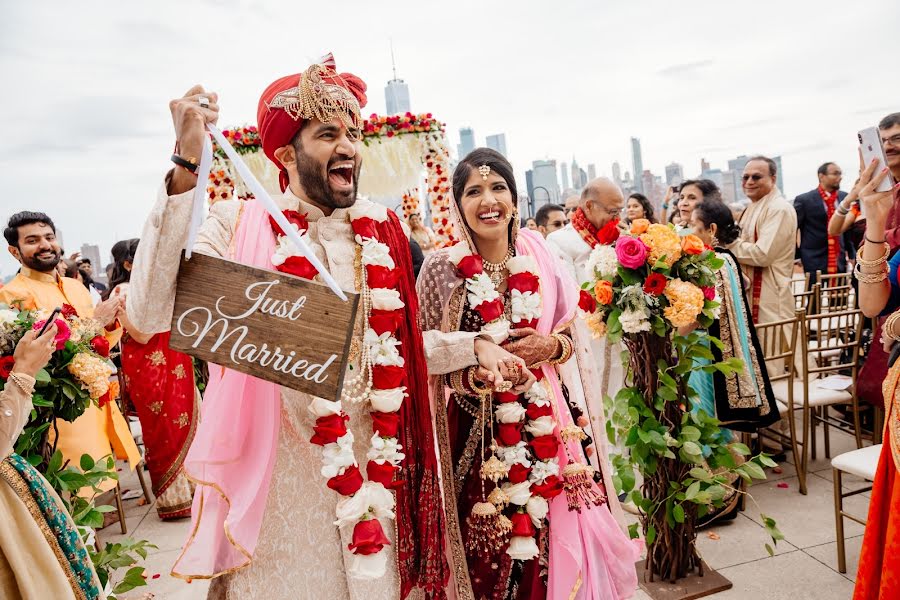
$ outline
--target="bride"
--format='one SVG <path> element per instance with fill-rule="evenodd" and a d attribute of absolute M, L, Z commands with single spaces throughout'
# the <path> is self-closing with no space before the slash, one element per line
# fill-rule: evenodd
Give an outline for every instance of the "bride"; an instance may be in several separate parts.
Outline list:
<path fill-rule="evenodd" d="M 576 317 L 578 288 L 547 249 L 540 235 L 518 228 L 517 195 L 511 164 L 497 151 L 483 148 L 471 152 L 457 167 L 453 175 L 454 221 L 461 243 L 428 256 L 417 283 L 440 453 L 448 527 L 447 552 L 455 574 L 451 586 L 458 599 L 617 599 L 630 597 L 638 585 L 634 565 L 641 547 L 624 533 L 606 454 L 602 411 L 588 412 L 585 397 L 592 398 L 597 388 L 592 358 Z"/>

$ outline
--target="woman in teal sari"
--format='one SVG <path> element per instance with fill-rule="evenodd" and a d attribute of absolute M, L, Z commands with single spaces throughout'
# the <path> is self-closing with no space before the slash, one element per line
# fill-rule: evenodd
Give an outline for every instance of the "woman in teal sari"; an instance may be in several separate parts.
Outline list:
<path fill-rule="evenodd" d="M 739 265 L 733 255 L 723 247 L 737 239 L 741 229 L 735 222 L 731 211 L 721 200 L 709 198 L 696 205 L 692 214 L 693 233 L 709 246 L 714 248 L 717 255 L 724 263 L 717 273 L 716 297 L 720 304 L 719 318 L 709 327 L 708 333 L 722 341 L 724 349 L 710 348 L 716 362 L 737 358 L 743 362 L 745 368 L 727 376 L 721 373 L 693 372 L 689 382 L 700 398 L 692 409 L 716 417 L 721 423 L 719 443 L 726 444 L 739 441 L 736 431 L 751 433 L 778 421 L 780 416 L 765 366 L 764 358 L 749 311 L 744 286 L 744 278 Z M 726 501 L 725 506 L 708 514 L 700 525 L 736 515 L 739 503 L 739 494 L 733 493 Z"/>
<path fill-rule="evenodd" d="M 35 374 L 47 364 L 55 347 L 56 325 L 52 326 L 39 338 L 34 331 L 27 333 L 19 342 L 12 357 L 0 357 L 0 456 L 4 457 L 0 463 L 0 598 L 14 600 L 74 599 L 79 600 L 93 600 L 105 598 L 87 551 L 72 520 L 55 492 L 41 474 L 12 449 L 30 415 Z M 4 333 L 4 323 L 0 314 L 0 336 Z"/>

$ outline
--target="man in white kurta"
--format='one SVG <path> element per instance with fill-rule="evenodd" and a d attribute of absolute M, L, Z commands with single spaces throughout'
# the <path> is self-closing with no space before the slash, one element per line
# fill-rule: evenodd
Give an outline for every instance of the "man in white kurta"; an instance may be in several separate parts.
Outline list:
<path fill-rule="evenodd" d="M 328 480 L 322 473 L 322 448 L 310 442 L 316 417 L 308 409 L 314 398 L 307 394 L 281 387 L 281 416 L 274 467 L 256 547 L 247 565 L 201 576 L 214 577 L 208 597 L 218 599 L 258 598 L 292 600 L 327 598 L 353 600 L 396 599 L 401 597 L 395 523 L 384 528 L 391 545 L 385 546 L 387 574 L 374 580 L 356 579 L 349 574 L 351 527 L 335 527 L 335 511 L 341 496 L 326 485 Z M 305 214 L 309 224 L 306 239 L 342 290 L 358 292 L 354 261 L 358 251 L 347 208 L 372 204 L 356 198 L 355 183 L 359 168 L 355 133 L 338 118 L 325 122 L 306 117 L 294 127 L 280 115 L 282 129 L 292 128 L 292 132 L 275 132 L 259 119 L 263 148 L 276 162 L 290 186 L 275 200 L 282 210 L 291 209 Z M 145 225 L 133 268 L 126 310 L 137 328 L 149 333 L 169 330 L 181 250 L 186 244 L 196 177 L 190 180 L 190 165 L 177 160 L 173 158 L 178 166 L 168 175 Z M 203 125 L 217 118 L 216 96 L 197 86 L 171 105 L 182 155 L 203 144 Z M 215 202 L 200 230 L 193 251 L 234 259 L 234 241 L 244 207 L 241 201 Z M 345 402 L 342 409 L 350 417 L 348 428 L 354 435 L 354 456 L 365 457 L 373 430 L 368 404 Z M 444 355 L 470 364 L 475 362 L 473 337 Z M 275 81 L 291 94 L 300 74 Z M 353 78 L 354 93 L 364 106 L 364 83 Z M 364 329 L 360 311 L 353 338 L 358 347 Z M 276 110 L 272 102 L 261 102 L 261 111 Z M 347 370 L 357 368 L 356 360 L 351 360 Z M 332 169 L 343 169 L 344 173 L 335 177 Z M 341 84 L 353 77 L 342 73 Z"/>

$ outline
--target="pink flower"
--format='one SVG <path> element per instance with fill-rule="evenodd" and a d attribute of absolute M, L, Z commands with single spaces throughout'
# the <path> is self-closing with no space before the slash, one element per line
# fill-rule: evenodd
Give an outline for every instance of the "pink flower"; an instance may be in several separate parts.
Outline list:
<path fill-rule="evenodd" d="M 627 268 L 634 269 L 639 268 L 645 264 L 648 252 L 646 244 L 637 238 L 627 236 L 623 236 L 618 239 L 615 249 L 617 257 L 621 265 Z"/>
<path fill-rule="evenodd" d="M 716 295 L 716 291 L 714 287 L 710 286 L 706 286 L 701 288 L 704 294 L 704 298 L 709 301 L 714 301 Z"/>
<path fill-rule="evenodd" d="M 55 323 L 57 327 L 57 333 L 54 339 L 56 345 L 56 349 L 59 350 L 65 347 L 65 343 L 71 337 L 71 330 L 66 321 L 62 319 L 56 319 Z M 34 330 L 39 331 L 43 327 L 47 320 L 41 320 L 34 323 L 33 328 Z"/>

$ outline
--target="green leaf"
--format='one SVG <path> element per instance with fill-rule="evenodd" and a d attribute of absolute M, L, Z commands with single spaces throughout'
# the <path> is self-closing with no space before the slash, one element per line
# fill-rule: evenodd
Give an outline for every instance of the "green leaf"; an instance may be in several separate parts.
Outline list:
<path fill-rule="evenodd" d="M 761 466 L 754 462 L 746 462 L 743 466 L 749 476 L 756 479 L 766 479 L 765 472 Z"/>
<path fill-rule="evenodd" d="M 681 504 L 676 504 L 673 508 L 673 517 L 677 523 L 684 523 L 685 519 L 685 513 L 683 508 Z"/>
<path fill-rule="evenodd" d="M 682 450 L 687 454 L 691 456 L 702 456 L 702 450 L 698 444 L 692 441 L 685 441 L 682 446 Z"/>
<path fill-rule="evenodd" d="M 51 458 L 47 469 L 47 473 L 54 474 L 60 470 L 63 460 L 62 452 L 58 449 Z"/>
<path fill-rule="evenodd" d="M 765 548 L 769 556 L 774 556 L 774 550 L 767 542 L 765 545 Z"/>
<path fill-rule="evenodd" d="M 706 482 L 711 480 L 712 474 L 706 469 L 698 467 L 695 467 L 690 470 L 689 475 L 694 478 L 701 481 Z"/>
<path fill-rule="evenodd" d="M 681 429 L 679 437 L 686 441 L 696 442 L 700 440 L 701 434 L 700 430 L 695 427 L 691 426 L 686 426 Z"/>
<path fill-rule="evenodd" d="M 736 453 L 743 456 L 746 456 L 751 454 L 749 447 L 742 443 L 734 442 L 736 443 L 729 444 L 729 448 Z"/>
<path fill-rule="evenodd" d="M 126 572 L 126 574 L 120 583 L 114 587 L 113 592 L 116 594 L 120 594 L 142 586 L 148 585 L 146 581 L 143 577 L 144 567 L 133 567 Z"/>
<path fill-rule="evenodd" d="M 700 490 L 701 482 L 699 481 L 694 481 L 687 489 L 685 493 L 685 500 L 691 501 L 695 499 Z"/>
<path fill-rule="evenodd" d="M 646 536 L 646 543 L 648 546 L 653 544 L 656 538 L 657 533 L 655 527 L 649 524 Z"/>
<path fill-rule="evenodd" d="M 628 526 L 628 532 L 630 539 L 637 539 L 639 536 L 638 528 L 639 524 L 635 522 Z"/>
<path fill-rule="evenodd" d="M 51 377 L 47 370 L 42 368 L 34 376 L 35 382 L 37 383 L 46 384 L 51 382 Z"/>
<path fill-rule="evenodd" d="M 93 458 L 88 454 L 83 454 L 80 459 L 80 466 L 83 471 L 89 471 L 94 468 L 95 462 Z"/>
<path fill-rule="evenodd" d="M 778 466 L 778 463 L 771 459 L 768 455 L 761 454 L 757 457 L 762 465 L 766 467 L 773 468 Z"/>

